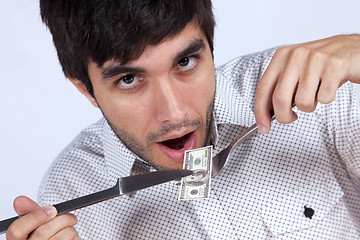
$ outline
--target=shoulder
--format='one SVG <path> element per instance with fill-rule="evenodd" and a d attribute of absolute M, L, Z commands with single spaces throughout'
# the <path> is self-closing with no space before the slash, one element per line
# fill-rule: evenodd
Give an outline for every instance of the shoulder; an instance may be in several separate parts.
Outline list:
<path fill-rule="evenodd" d="M 38 196 L 39 201 L 42 205 L 47 204 L 52 204 L 72 198 L 83 195 L 94 190 L 92 189 L 105 181 L 101 176 L 106 170 L 106 164 L 105 162 L 101 137 L 102 130 L 105 120 L 102 119 L 96 123 L 86 128 L 59 154 L 48 170 L 43 179 L 39 189 Z"/>
<path fill-rule="evenodd" d="M 345 150 L 349 150 L 353 148 L 359 148 L 357 143 L 360 138 L 360 84 L 350 83 L 352 82 L 347 82 L 339 88 L 337 92 L 335 101 L 330 104 L 322 105 L 324 113 L 326 114 L 329 131 L 333 136 L 334 140 L 337 144 L 338 151 Z M 359 159 L 358 157 L 353 159 Z M 359 150 L 356 150 L 360 153 Z"/>
<path fill-rule="evenodd" d="M 272 48 L 267 50 L 238 57 L 234 59 L 223 65 L 216 68 L 216 73 L 218 78 L 225 77 L 227 78 L 232 77 L 236 77 L 247 72 L 257 72 L 260 76 L 265 71 L 271 60 L 277 48 Z"/>
<path fill-rule="evenodd" d="M 216 69 L 216 83 L 215 108 L 215 115 L 217 118 L 218 123 L 224 122 L 237 124 L 243 126 L 249 126 L 254 122 L 253 109 L 255 101 L 255 93 L 257 84 L 268 66 L 277 48 L 273 48 L 268 50 L 243 56 L 236 58 L 233 60 Z"/>

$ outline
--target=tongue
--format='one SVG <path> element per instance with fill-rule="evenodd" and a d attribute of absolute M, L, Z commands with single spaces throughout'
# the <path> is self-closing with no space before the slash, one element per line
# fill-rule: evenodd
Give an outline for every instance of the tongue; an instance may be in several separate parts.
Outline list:
<path fill-rule="evenodd" d="M 162 142 L 162 144 L 163 144 L 169 148 L 175 150 L 180 150 L 184 148 L 186 143 L 189 138 L 190 134 L 187 134 L 182 137 L 174 139 L 172 139 Z"/>

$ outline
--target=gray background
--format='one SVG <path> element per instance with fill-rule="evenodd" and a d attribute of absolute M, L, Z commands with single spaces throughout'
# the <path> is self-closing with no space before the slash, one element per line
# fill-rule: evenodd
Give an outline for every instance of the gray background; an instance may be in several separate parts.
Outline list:
<path fill-rule="evenodd" d="M 38 186 L 46 170 L 56 156 L 81 130 L 101 117 L 100 112 L 95 108 L 66 80 L 61 71 L 49 33 L 40 20 L 37 0 L 1 0 L 0 7 L 0 159 L 1 166 L 0 177 L 0 220 L 15 215 L 12 205 L 13 199 L 19 195 L 26 195 L 35 199 Z M 217 22 L 215 37 L 215 64 L 218 66 L 235 57 L 276 46 L 313 40 L 338 34 L 359 33 L 359 15 L 360 1 L 356 0 L 309 0 L 295 1 L 283 0 L 265 1 L 213 0 L 214 10 Z M 0 239 L 5 239 L 3 234 Z"/>

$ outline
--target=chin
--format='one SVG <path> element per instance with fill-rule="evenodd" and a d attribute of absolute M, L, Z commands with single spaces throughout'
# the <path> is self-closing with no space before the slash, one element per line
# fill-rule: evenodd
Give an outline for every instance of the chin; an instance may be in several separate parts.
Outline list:
<path fill-rule="evenodd" d="M 157 170 L 170 170 L 179 169 L 183 169 L 183 161 L 179 162 L 173 162 L 173 160 L 168 158 L 169 157 L 163 156 L 161 157 L 165 160 L 160 162 L 162 163 L 156 162 L 151 162 L 151 165 Z M 159 157 L 158 157 L 154 159 L 159 159 Z"/>

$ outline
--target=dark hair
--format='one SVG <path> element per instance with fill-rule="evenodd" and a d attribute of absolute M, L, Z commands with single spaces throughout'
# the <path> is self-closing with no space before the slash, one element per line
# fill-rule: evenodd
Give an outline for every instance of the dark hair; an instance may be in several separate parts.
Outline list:
<path fill-rule="evenodd" d="M 155 45 L 167 38 L 174 36 L 182 31 L 189 22 L 194 21 L 203 31 L 207 38 L 211 50 L 213 53 L 213 39 L 215 22 L 212 10 L 211 0 L 40 0 L 41 18 L 48 27 L 53 37 L 53 41 L 56 48 L 59 60 L 65 75 L 82 81 L 93 96 L 93 89 L 88 74 L 88 64 L 90 60 L 101 66 L 108 60 L 116 59 L 125 64 L 129 61 L 137 59 L 142 53 L 147 45 Z"/>

